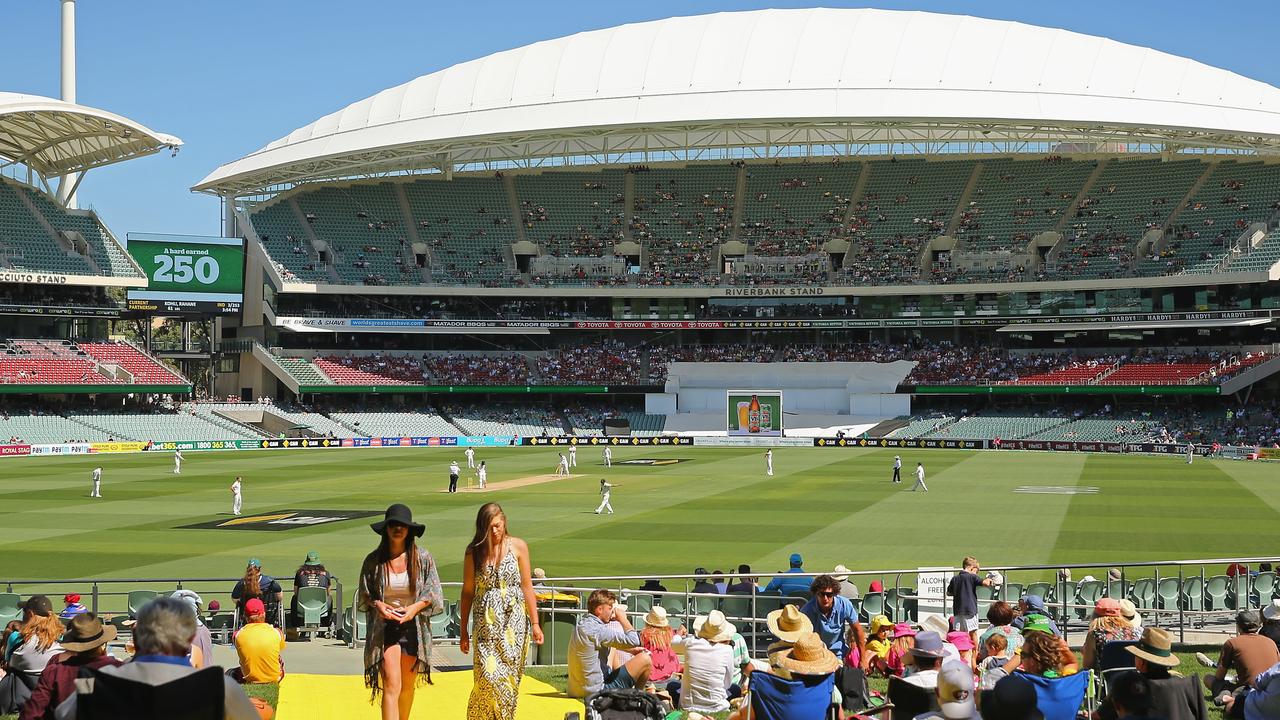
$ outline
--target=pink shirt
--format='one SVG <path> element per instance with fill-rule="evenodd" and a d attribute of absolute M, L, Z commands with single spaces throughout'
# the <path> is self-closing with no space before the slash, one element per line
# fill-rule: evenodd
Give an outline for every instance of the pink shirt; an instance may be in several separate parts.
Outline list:
<path fill-rule="evenodd" d="M 645 641 L 642 634 L 642 645 L 649 651 L 652 667 L 649 679 L 655 683 L 664 681 L 682 670 L 679 659 L 669 645 L 663 649 Z"/>

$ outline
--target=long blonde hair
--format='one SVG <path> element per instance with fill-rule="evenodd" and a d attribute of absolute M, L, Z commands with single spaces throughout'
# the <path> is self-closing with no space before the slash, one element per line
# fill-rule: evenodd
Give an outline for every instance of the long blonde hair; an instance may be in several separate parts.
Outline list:
<path fill-rule="evenodd" d="M 663 650 L 669 648 L 673 632 L 672 628 L 652 625 L 649 625 L 640 631 L 641 645 L 647 649 L 652 650 L 656 649 Z"/>
<path fill-rule="evenodd" d="M 45 616 L 33 615 L 23 626 L 20 633 L 22 643 L 29 642 L 32 637 L 37 638 L 37 650 L 45 651 L 58 641 L 65 629 L 60 617 L 53 615 Z"/>

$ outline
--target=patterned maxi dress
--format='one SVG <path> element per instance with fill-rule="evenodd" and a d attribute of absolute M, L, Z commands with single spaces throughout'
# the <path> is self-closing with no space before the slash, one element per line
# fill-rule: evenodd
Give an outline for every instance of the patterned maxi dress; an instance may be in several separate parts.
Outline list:
<path fill-rule="evenodd" d="M 473 644 L 474 682 L 468 705 L 467 720 L 508 720 L 515 717 L 519 688 L 530 640 L 529 627 L 517 558 L 508 543 L 502 559 L 497 565 L 483 567 L 476 577 L 476 590 L 471 619 Z"/>

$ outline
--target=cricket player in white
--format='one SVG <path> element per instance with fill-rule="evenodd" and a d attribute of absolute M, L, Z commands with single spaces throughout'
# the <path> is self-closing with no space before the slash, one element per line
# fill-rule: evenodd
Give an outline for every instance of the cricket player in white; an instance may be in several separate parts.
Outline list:
<path fill-rule="evenodd" d="M 174 457 L 174 467 L 173 474 L 181 474 L 181 465 L 183 458 L 180 450 L 175 450 Z"/>
<path fill-rule="evenodd" d="M 100 485 L 102 473 L 102 467 L 95 467 L 92 472 L 93 489 L 90 497 L 101 498 L 100 489 Z"/>
<path fill-rule="evenodd" d="M 557 478 L 562 476 L 567 477 L 569 474 L 569 469 L 568 460 L 564 454 L 565 453 L 559 453 L 559 460 L 555 475 Z"/>
<path fill-rule="evenodd" d="M 612 451 L 610 447 L 606 446 L 603 450 L 603 458 L 605 467 L 611 468 L 612 464 Z"/>
<path fill-rule="evenodd" d="M 1187 447 L 1186 458 L 1186 464 L 1192 464 L 1194 459 L 1195 451 L 1195 447 L 1193 443 L 1188 443 Z"/>
<path fill-rule="evenodd" d="M 475 452 L 473 448 L 468 447 L 465 451 L 465 455 L 467 460 L 468 466 L 467 464 L 468 469 L 472 469 L 476 468 L 475 457 Z"/>
<path fill-rule="evenodd" d="M 767 476 L 773 476 L 774 474 L 772 458 L 773 458 L 772 449 L 768 449 L 765 454 L 767 473 L 766 471 Z"/>
<path fill-rule="evenodd" d="M 233 496 L 233 515 L 237 516 L 241 515 L 242 503 L 242 481 L 240 476 L 237 476 L 235 480 L 230 487 L 231 492 Z"/>
<path fill-rule="evenodd" d="M 577 463 L 576 456 L 577 449 L 576 445 L 571 445 L 569 451 L 569 467 L 577 467 Z"/>
<path fill-rule="evenodd" d="M 604 479 L 600 480 L 600 490 L 602 497 L 600 505 L 594 513 L 599 515 L 602 511 L 607 509 L 607 514 L 615 514 L 610 504 L 611 490 L 614 485 L 609 483 Z"/>
<path fill-rule="evenodd" d="M 900 456 L 895 455 L 893 469 L 892 483 L 901 483 L 900 471 L 902 463 Z"/>
<path fill-rule="evenodd" d="M 485 461 L 480 461 L 477 470 L 478 487 L 482 489 L 486 487 L 487 479 L 487 470 Z"/>
<path fill-rule="evenodd" d="M 912 489 L 913 492 L 920 488 L 927 493 L 928 489 L 924 482 L 925 472 L 922 463 L 918 463 L 916 471 L 916 482 Z"/>

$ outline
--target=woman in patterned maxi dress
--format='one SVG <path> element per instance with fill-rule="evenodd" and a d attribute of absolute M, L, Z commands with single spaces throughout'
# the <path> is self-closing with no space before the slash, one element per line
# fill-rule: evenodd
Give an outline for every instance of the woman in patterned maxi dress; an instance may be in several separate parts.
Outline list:
<path fill-rule="evenodd" d="M 515 717 L 519 689 L 530 639 L 540 645 L 543 639 L 537 616 L 536 598 L 532 587 L 529 552 L 525 541 L 507 535 L 505 514 L 497 503 L 487 503 L 478 511 L 475 537 L 466 552 L 460 614 L 460 648 L 464 653 L 469 651 L 473 632 L 475 649 L 473 657 L 474 682 L 468 705 L 467 720 L 506 720 Z"/>

